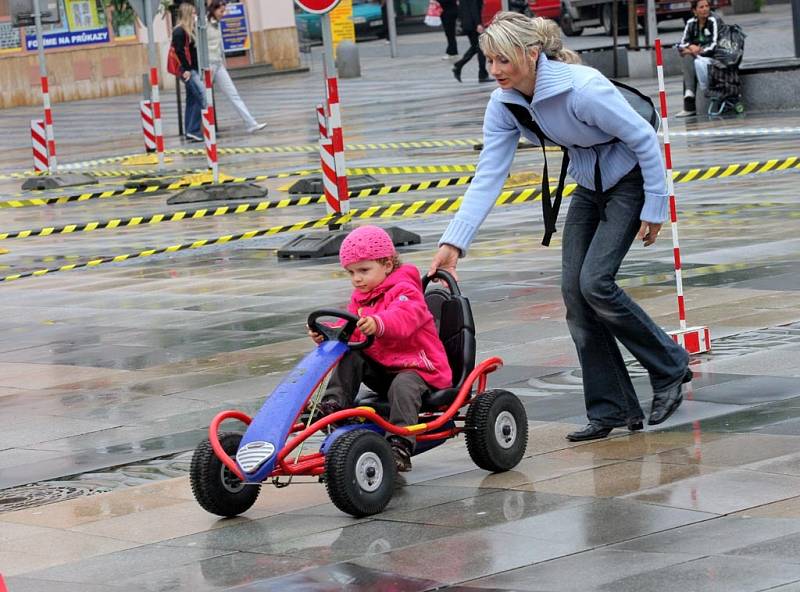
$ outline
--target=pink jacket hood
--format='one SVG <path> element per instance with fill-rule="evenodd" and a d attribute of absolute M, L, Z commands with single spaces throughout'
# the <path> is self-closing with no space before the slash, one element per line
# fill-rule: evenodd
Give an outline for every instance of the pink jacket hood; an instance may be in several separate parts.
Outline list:
<path fill-rule="evenodd" d="M 434 319 L 425 302 L 419 271 L 414 265 L 403 264 L 391 273 L 379 286 L 366 293 L 354 291 L 348 308 L 353 315 L 374 317 L 378 325 L 374 343 L 364 353 L 391 371 L 414 370 L 431 386 L 437 389 L 452 387 L 452 374 L 444 347 L 438 335 Z M 363 335 L 356 330 L 354 340 L 363 339 Z"/>

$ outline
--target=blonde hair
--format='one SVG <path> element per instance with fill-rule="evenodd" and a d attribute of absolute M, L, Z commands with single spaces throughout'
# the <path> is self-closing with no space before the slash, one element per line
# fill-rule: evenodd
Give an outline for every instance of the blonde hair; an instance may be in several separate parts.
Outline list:
<path fill-rule="evenodd" d="M 182 27 L 187 35 L 188 34 L 192 42 L 195 42 L 195 24 L 194 20 L 195 8 L 191 2 L 182 2 L 178 8 L 178 15 L 176 27 Z"/>
<path fill-rule="evenodd" d="M 504 57 L 516 65 L 521 66 L 528 49 L 537 47 L 550 59 L 567 63 L 581 63 L 580 58 L 577 53 L 564 47 L 562 42 L 560 28 L 554 21 L 540 17 L 530 18 L 522 14 L 514 12 L 498 12 L 492 22 L 479 39 L 479 45 L 484 54 Z"/>

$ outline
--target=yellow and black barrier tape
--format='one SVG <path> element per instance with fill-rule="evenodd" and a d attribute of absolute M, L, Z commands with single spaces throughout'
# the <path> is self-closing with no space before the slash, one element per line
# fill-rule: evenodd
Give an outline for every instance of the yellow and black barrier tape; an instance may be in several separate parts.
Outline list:
<path fill-rule="evenodd" d="M 206 247 L 278 234 L 345 224 L 355 220 L 378 218 L 425 216 L 441 213 L 454 213 L 460 206 L 463 196 L 453 198 L 442 198 L 430 200 L 420 200 L 408 203 L 399 202 L 394 204 L 353 209 L 345 214 L 331 214 L 321 218 L 212 238 L 161 248 L 154 248 L 134 253 L 100 257 L 51 268 L 46 268 L 0 277 L 0 282 L 6 282 L 28 277 L 37 277 L 56 272 L 96 266 L 106 263 L 119 262 L 156 255 Z M 496 201 L 496 205 L 512 205 L 539 199 L 541 194 L 537 189 L 529 189 L 503 192 Z M 570 185 L 565 190 L 565 195 L 570 194 L 576 185 Z"/>
<path fill-rule="evenodd" d="M 153 225 L 161 223 L 228 215 L 235 215 L 281 208 L 325 203 L 325 196 L 303 196 L 299 197 L 211 208 L 204 208 L 166 213 L 158 213 L 147 216 L 133 216 L 126 218 L 118 218 L 102 221 L 94 221 L 0 233 L 0 240 L 89 232 L 97 230 Z M 449 178 L 410 184 L 397 185 L 352 192 L 348 193 L 351 198 L 361 198 L 408 192 L 422 189 L 441 188 L 468 184 L 473 177 L 465 177 Z"/>

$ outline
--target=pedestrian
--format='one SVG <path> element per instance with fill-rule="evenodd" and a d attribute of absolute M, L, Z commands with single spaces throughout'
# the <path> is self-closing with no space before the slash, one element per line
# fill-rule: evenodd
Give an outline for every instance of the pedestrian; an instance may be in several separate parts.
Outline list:
<path fill-rule="evenodd" d="M 617 272 L 637 233 L 645 247 L 654 244 L 667 214 L 668 199 L 664 166 L 654 128 L 635 112 L 614 85 L 595 69 L 579 65 L 578 55 L 563 47 L 558 26 L 553 21 L 501 11 L 479 40 L 500 88 L 492 93 L 484 116 L 484 144 L 476 174 L 457 213 L 442 236 L 428 274 L 440 268 L 453 273 L 459 257 L 463 257 L 506 180 L 521 133 L 537 146 L 540 140 L 513 116 L 507 103 L 525 107 L 548 138 L 568 149 L 570 175 L 577 181 L 564 226 L 562 246 L 562 294 L 566 307 L 566 321 L 580 360 L 588 425 L 567 435 L 567 440 L 580 441 L 606 437 L 613 428 L 627 426 L 630 431 L 642 430 L 644 416 L 618 346 L 619 340 L 648 371 L 654 394 L 649 420 L 651 426 L 664 422 L 682 402 L 682 384 L 691 379 L 687 352 L 673 341 L 616 283 Z"/>
<path fill-rule="evenodd" d="M 186 97 L 184 120 L 185 137 L 190 141 L 203 142 L 202 127 L 202 111 L 205 107 L 205 98 L 204 87 L 199 77 L 196 41 L 196 11 L 194 5 L 190 2 L 184 2 L 179 5 L 177 24 L 173 29 L 171 42 L 180 63 L 181 79 L 185 85 Z"/>
<path fill-rule="evenodd" d="M 720 23 L 716 17 L 712 15 L 709 0 L 691 0 L 691 5 L 694 16 L 687 21 L 681 41 L 678 45 L 678 51 L 682 58 L 682 67 L 684 83 L 684 89 L 683 110 L 675 116 L 684 117 L 696 114 L 696 96 L 699 82 L 700 92 L 708 88 L 708 73 L 714 51 L 717 45 Z"/>
<path fill-rule="evenodd" d="M 429 391 L 452 387 L 452 375 L 447 356 L 432 315 L 425 301 L 419 270 L 411 264 L 401 264 L 389 235 L 381 228 L 374 226 L 361 226 L 350 233 L 341 244 L 340 263 L 348 272 L 354 289 L 348 307 L 349 312 L 359 317 L 354 339 L 358 341 L 362 335 L 374 336 L 374 343 L 366 349 L 346 353 L 332 374 L 318 410 L 320 415 L 327 415 L 351 406 L 362 382 L 377 393 L 388 396 L 390 407 L 389 421 L 395 425 L 404 426 L 416 424 L 423 397 Z M 415 442 L 413 437 L 397 436 L 387 433 L 398 470 L 404 472 L 411 469 L 411 458 Z M 309 334 L 318 344 L 324 339 L 321 335 L 309 330 Z"/>
<path fill-rule="evenodd" d="M 267 123 L 259 123 L 254 119 L 238 92 L 225 66 L 225 60 L 220 23 L 225 13 L 225 0 L 212 0 L 207 9 L 208 17 L 207 39 L 209 60 L 213 81 L 217 86 L 228 98 L 244 122 L 247 132 L 252 133 L 258 131 L 266 127 Z"/>
<path fill-rule="evenodd" d="M 456 27 L 458 16 L 458 0 L 437 0 L 442 7 L 441 21 L 447 41 L 447 45 L 445 54 L 442 59 L 446 60 L 456 58 L 459 54 L 457 44 Z"/>
<path fill-rule="evenodd" d="M 483 0 L 459 0 L 459 15 L 462 30 L 469 40 L 470 46 L 461 58 L 454 64 L 452 71 L 456 79 L 461 82 L 461 73 L 464 66 L 476 55 L 478 60 L 478 82 L 489 82 L 493 79 L 487 73 L 485 56 L 479 45 L 479 36 L 484 30 L 482 23 L 482 16 Z"/>

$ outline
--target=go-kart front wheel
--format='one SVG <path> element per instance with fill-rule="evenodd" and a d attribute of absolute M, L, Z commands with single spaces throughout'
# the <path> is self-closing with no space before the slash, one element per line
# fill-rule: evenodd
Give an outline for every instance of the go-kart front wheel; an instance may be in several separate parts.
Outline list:
<path fill-rule="evenodd" d="M 226 517 L 231 517 L 246 512 L 255 502 L 260 492 L 260 484 L 245 484 L 220 461 L 215 454 L 209 440 L 205 439 L 195 448 L 190 467 L 190 481 L 194 497 L 201 507 L 210 513 Z M 226 453 L 234 458 L 243 435 L 236 433 L 226 432 L 220 434 L 219 441 Z"/>
<path fill-rule="evenodd" d="M 355 517 L 369 516 L 381 512 L 391 499 L 395 483 L 396 470 L 390 445 L 384 437 L 373 431 L 364 429 L 357 429 L 341 435 L 333 442 L 325 456 L 326 486 L 331 500 L 338 509 Z"/>
<path fill-rule="evenodd" d="M 465 424 L 465 432 L 467 448 L 470 456 L 477 466 L 490 472 L 500 472 L 510 470 L 520 462 L 526 449 L 528 434 L 527 414 L 520 400 L 512 393 L 502 390 L 491 390 L 479 395 L 468 409 Z"/>

